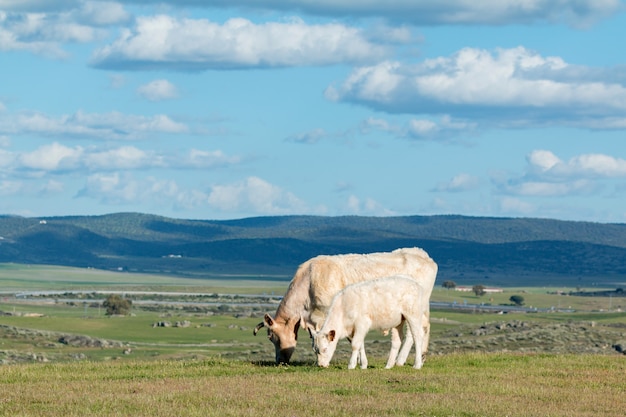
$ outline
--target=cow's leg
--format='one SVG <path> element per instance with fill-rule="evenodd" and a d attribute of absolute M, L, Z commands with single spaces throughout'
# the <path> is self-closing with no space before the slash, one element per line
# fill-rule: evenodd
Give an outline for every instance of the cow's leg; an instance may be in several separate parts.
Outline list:
<path fill-rule="evenodd" d="M 413 345 L 413 336 L 411 331 L 408 328 L 405 334 L 405 338 L 401 349 L 397 358 L 396 363 L 398 366 L 402 366 L 405 364 L 409 354 Z"/>
<path fill-rule="evenodd" d="M 424 335 L 422 346 L 422 356 L 424 360 L 428 350 L 430 331 L 429 307 L 427 307 L 424 312 L 422 319 L 422 324 Z"/>
<path fill-rule="evenodd" d="M 417 317 L 406 317 L 410 333 L 412 333 L 413 338 L 415 342 L 416 353 L 416 357 L 415 362 L 413 367 L 416 369 L 420 369 L 423 365 L 422 350 L 424 335 L 424 328 L 422 324 L 421 315 Z"/>
<path fill-rule="evenodd" d="M 391 330 L 391 348 L 388 360 L 385 368 L 388 369 L 392 368 L 394 365 L 398 356 L 398 352 L 399 352 L 402 340 L 402 336 L 404 323 L 403 321 L 400 325 L 392 329 Z"/>

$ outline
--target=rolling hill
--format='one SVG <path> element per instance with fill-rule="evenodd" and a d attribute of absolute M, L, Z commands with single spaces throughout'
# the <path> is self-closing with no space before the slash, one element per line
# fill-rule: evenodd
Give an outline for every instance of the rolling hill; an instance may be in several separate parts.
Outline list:
<path fill-rule="evenodd" d="M 184 220 L 137 213 L 118 213 L 100 216 L 76 216 L 33 218 L 0 215 L 0 262 L 61 265 L 125 271 L 160 273 L 192 277 L 248 275 L 290 279 L 298 264 L 318 254 L 361 253 L 392 250 L 399 247 L 418 246 L 427 250 L 440 266 L 437 283 L 450 279 L 459 284 L 550 286 L 626 286 L 626 225 L 522 218 L 499 218 L 448 216 L 361 217 L 285 216 L 248 218 L 236 220 Z"/>

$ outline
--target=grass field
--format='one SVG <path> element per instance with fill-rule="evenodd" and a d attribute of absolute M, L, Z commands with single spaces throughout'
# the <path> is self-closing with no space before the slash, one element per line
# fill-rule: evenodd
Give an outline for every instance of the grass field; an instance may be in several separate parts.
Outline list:
<path fill-rule="evenodd" d="M 0 291 L 77 290 L 129 290 L 168 291 L 209 292 L 227 293 L 235 291 L 242 294 L 266 292 L 275 292 L 283 294 L 288 285 L 289 279 L 284 277 L 261 277 L 245 275 L 210 275 L 201 279 L 176 277 L 160 275 L 104 271 L 95 269 L 62 267 L 38 265 L 0 264 Z"/>
<path fill-rule="evenodd" d="M 407 367 L 384 370 L 382 360 L 375 363 L 373 369 L 348 371 L 343 366 L 324 369 L 299 364 L 283 367 L 247 361 L 215 359 L 190 361 L 110 362 L 88 362 L 6 366 L 0 374 L 0 416 L 79 416 L 96 415 L 119 416 L 249 416 L 253 415 L 302 416 L 559 416 L 579 417 L 620 416 L 626 408 L 626 363 L 623 357 L 598 355 L 531 355 L 471 353 L 430 358 L 422 369 L 417 371 Z"/>
<path fill-rule="evenodd" d="M 308 337 L 301 335 L 293 366 L 273 366 L 273 348 L 263 333 L 253 337 L 252 330 L 265 311 L 274 312 L 276 308 L 212 312 L 207 310 L 196 311 L 169 304 L 152 310 L 136 306 L 131 317 L 106 317 L 96 303 L 68 303 L 49 298 L 26 302 L 7 293 L 0 295 L 0 364 L 0 416 L 87 415 L 144 416 L 230 416 L 253 415 L 317 416 L 619 416 L 626 407 L 626 356 L 618 353 L 612 346 L 620 341 L 626 347 L 626 317 L 619 299 L 562 296 L 548 293 L 553 289 L 516 288 L 483 297 L 436 288 L 432 299 L 444 302 L 506 304 L 511 294 L 523 295 L 527 304 L 542 308 L 573 307 L 576 313 L 491 314 L 448 310 L 433 310 L 430 352 L 423 370 L 415 371 L 410 366 L 383 370 L 390 341 L 374 331 L 368 336 L 366 348 L 371 366 L 366 370 L 346 370 L 349 343 L 341 342 L 330 369 L 316 368 Z M 193 279 L 38 266 L 0 265 L 0 291 L 71 290 L 113 290 L 180 291 L 197 293 L 284 294 L 288 282 L 254 277 Z M 189 322 L 189 327 L 152 327 L 158 321 Z M 60 341 L 66 335 L 76 335 L 77 345 Z"/>

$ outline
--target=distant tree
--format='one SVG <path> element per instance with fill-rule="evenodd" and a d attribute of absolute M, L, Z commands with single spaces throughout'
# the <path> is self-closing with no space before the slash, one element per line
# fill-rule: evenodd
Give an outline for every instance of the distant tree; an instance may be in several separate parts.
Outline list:
<path fill-rule="evenodd" d="M 453 281 L 449 280 L 443 282 L 442 287 L 447 289 L 449 289 L 447 290 L 456 288 L 457 284 Z"/>
<path fill-rule="evenodd" d="M 520 306 L 524 304 L 524 297 L 518 295 L 514 295 L 509 298 L 509 301 L 513 302 L 515 305 Z"/>
<path fill-rule="evenodd" d="M 485 287 L 482 285 L 474 285 L 472 289 L 476 296 L 482 296 L 486 294 Z"/>
<path fill-rule="evenodd" d="M 131 307 L 132 305 L 132 301 L 124 298 L 116 294 L 112 294 L 107 297 L 102 306 L 106 308 L 106 315 L 126 315 L 130 314 Z"/>

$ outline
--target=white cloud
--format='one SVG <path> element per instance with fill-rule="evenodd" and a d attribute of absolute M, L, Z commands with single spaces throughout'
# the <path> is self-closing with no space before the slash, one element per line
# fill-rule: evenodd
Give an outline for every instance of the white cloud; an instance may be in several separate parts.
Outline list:
<path fill-rule="evenodd" d="M 89 197 L 97 199 L 108 204 L 121 204 L 140 201 L 141 197 L 140 193 L 146 190 L 145 184 L 139 184 L 139 182 L 131 180 L 129 176 L 125 176 L 117 172 L 109 174 L 95 174 L 88 177 L 84 188 L 78 192 L 77 197 Z"/>
<path fill-rule="evenodd" d="M 178 91 L 176 87 L 171 83 L 167 80 L 163 79 L 158 79 L 160 80 L 155 80 L 141 86 L 136 90 L 140 95 L 146 99 L 152 101 L 159 101 L 177 98 L 178 96 Z"/>
<path fill-rule="evenodd" d="M 0 134 L 9 134 L 14 135 L 33 134 L 48 137 L 60 137 L 65 138 L 70 137 L 82 139 L 131 140 L 140 139 L 149 134 L 162 133 L 166 134 L 187 133 L 189 129 L 186 125 L 175 121 L 166 115 L 143 116 L 135 115 L 129 115 L 118 112 L 100 113 L 87 113 L 80 111 L 70 115 L 65 115 L 55 118 L 42 113 L 24 112 L 14 114 L 8 113 L 0 114 Z"/>
<path fill-rule="evenodd" d="M 134 30 L 124 30 L 118 39 L 111 44 L 95 51 L 92 58 L 92 66 L 110 69 L 154 69 L 193 70 L 304 66 L 330 65 L 341 63 L 369 62 L 380 59 L 388 53 L 387 48 L 369 42 L 360 30 L 336 23 L 309 25 L 298 19 L 287 22 L 272 22 L 257 24 L 242 18 L 233 18 L 221 25 L 204 19 L 187 19 L 161 15 L 138 18 Z"/>
<path fill-rule="evenodd" d="M 0 180 L 0 195 L 7 196 L 16 194 L 21 191 L 23 187 L 23 183 L 19 181 L 4 180 Z"/>
<path fill-rule="evenodd" d="M 475 132 L 477 127 L 476 123 L 453 119 L 448 115 L 444 115 L 438 118 L 413 118 L 409 120 L 407 124 L 403 126 L 394 124 L 384 119 L 371 117 L 367 119 L 360 124 L 360 132 L 367 135 L 373 131 L 380 131 L 389 133 L 399 138 L 414 140 L 449 141 L 456 136 L 471 134 Z"/>
<path fill-rule="evenodd" d="M 405 136 L 411 139 L 424 140 L 446 140 L 460 134 L 467 134 L 476 130 L 476 123 L 454 120 L 448 115 L 443 115 L 439 120 L 423 119 L 411 119 L 407 130 Z"/>
<path fill-rule="evenodd" d="M 208 197 L 208 201 L 209 205 L 224 211 L 237 210 L 250 210 L 257 213 L 270 214 L 285 214 L 302 211 L 305 207 L 304 203 L 294 195 L 258 177 L 250 177 L 245 180 L 238 183 L 226 185 L 217 185 L 212 187 Z"/>
<path fill-rule="evenodd" d="M 302 201 L 293 194 L 258 177 L 249 177 L 244 180 L 239 182 L 225 185 L 214 185 L 208 195 L 207 200 L 208 205 L 216 209 L 223 211 L 250 211 L 255 213 L 276 215 L 281 214 L 287 214 L 306 211 L 306 207 L 303 201 Z"/>
<path fill-rule="evenodd" d="M 354 215 L 388 216 L 395 215 L 395 212 L 384 207 L 384 205 L 371 198 L 362 199 L 354 195 L 349 195 L 345 201 L 343 209 L 347 212 Z"/>
<path fill-rule="evenodd" d="M 314 144 L 330 136 L 323 128 L 317 128 L 310 131 L 298 134 L 293 135 L 285 139 L 290 142 L 308 144 Z"/>
<path fill-rule="evenodd" d="M 455 176 L 449 181 L 445 183 L 440 183 L 436 188 L 435 186 L 434 191 L 449 192 L 458 192 L 474 190 L 480 186 L 480 179 L 477 177 L 466 173 L 462 173 Z"/>
<path fill-rule="evenodd" d="M 0 169 L 5 168 L 9 168 L 13 166 L 15 161 L 15 154 L 9 151 L 3 150 L 5 149 L 0 149 Z"/>
<path fill-rule="evenodd" d="M 111 74 L 110 76 L 109 74 L 110 86 L 111 88 L 116 90 L 122 88 L 125 84 L 126 83 L 126 79 L 123 75 L 119 74 Z"/>
<path fill-rule="evenodd" d="M 275 215 L 297 213 L 302 213 L 306 208 L 304 203 L 292 194 L 258 177 L 250 177 L 236 183 L 220 185 L 215 185 L 207 192 L 194 189 L 183 189 L 174 180 L 161 180 L 153 177 L 137 178 L 129 173 L 112 172 L 114 173 L 97 173 L 89 176 L 86 181 L 85 186 L 77 193 L 76 197 L 83 198 L 93 198 L 104 204 L 123 205 L 139 204 L 168 205 L 175 209 L 209 209 L 231 213 L 238 212 L 256 213 L 260 215 Z"/>
<path fill-rule="evenodd" d="M 69 55 L 60 45 L 68 43 L 87 43 L 102 39 L 107 36 L 107 31 L 104 26 L 119 24 L 129 21 L 130 17 L 121 4 L 115 2 L 95 1 L 12 1 L 0 0 L 0 51 L 22 50 L 54 58 L 65 58 Z"/>
<path fill-rule="evenodd" d="M 56 171 L 70 169 L 75 169 L 83 153 L 82 147 L 71 148 L 60 144 L 56 143 L 43 146 L 34 151 L 20 155 L 19 160 L 21 166 L 27 169 L 46 171 Z"/>
<path fill-rule="evenodd" d="M 238 156 L 229 156 L 219 150 L 209 151 L 194 149 L 190 149 L 187 155 L 176 159 L 181 162 L 172 164 L 170 165 L 188 169 L 193 168 L 211 168 L 236 164 L 241 163 L 241 158 Z"/>
<path fill-rule="evenodd" d="M 581 177 L 592 178 L 597 178 L 626 177 L 626 160 L 603 154 L 584 154 L 576 156 L 567 161 L 563 161 L 550 151 L 542 150 L 535 150 L 528 155 L 527 159 L 530 166 L 529 171 L 535 175 L 548 178 L 577 178 Z"/>
<path fill-rule="evenodd" d="M 85 155 L 84 161 L 85 167 L 93 171 L 104 170 L 129 170 L 150 167 L 160 167 L 162 158 L 152 152 L 147 152 L 132 146 L 125 146 L 117 148 L 101 151 L 92 151 Z"/>
<path fill-rule="evenodd" d="M 382 17 L 390 20 L 410 23 L 418 25 L 459 24 L 489 24 L 493 25 L 516 24 L 529 24 L 545 22 L 562 22 L 578 26 L 585 26 L 620 11 L 621 4 L 619 0 L 484 0 L 478 1 L 456 0 L 395 0 L 391 2 L 384 0 L 355 1 L 351 0 L 286 0 L 267 2 L 255 0 L 143 0 L 143 2 L 166 3 L 178 6 L 185 5 L 189 6 L 261 8 L 285 11 L 300 11 L 310 14 L 335 17 Z"/>
<path fill-rule="evenodd" d="M 64 191 L 65 187 L 65 186 L 62 182 L 54 180 L 48 180 L 40 189 L 40 194 L 43 195 L 52 195 L 60 193 Z"/>
<path fill-rule="evenodd" d="M 20 26 L 20 22 L 11 22 L 6 13 L 0 11 L 0 51 L 18 51 L 22 50 L 55 58 L 64 58 L 68 54 L 61 49 L 57 42 L 39 39 L 24 39 L 29 34 L 24 32 L 28 29 Z"/>
<path fill-rule="evenodd" d="M 26 50 L 36 53 L 62 57 L 67 54 L 60 49 L 59 43 L 68 43 L 76 42 L 81 43 L 90 42 L 105 35 L 103 31 L 90 26 L 83 25 L 55 15 L 48 15 L 41 13 L 11 14 L 4 12 L 0 12 L 0 50 Z"/>
<path fill-rule="evenodd" d="M 533 213 L 537 210 L 536 206 L 526 201 L 521 200 L 517 198 L 509 197 L 505 197 L 500 200 L 500 211 L 504 214 L 524 215 L 525 216 L 531 215 Z"/>
<path fill-rule="evenodd" d="M 103 26 L 113 25 L 128 22 L 130 19 L 130 15 L 123 7 L 123 5 L 117 2 L 109 1 L 86 1 L 81 3 L 81 7 L 74 10 L 71 16 L 78 20 L 92 25 Z"/>
<path fill-rule="evenodd" d="M 559 197 L 573 195 L 586 195 L 601 192 L 611 179 L 626 178 L 626 160 L 603 154 L 583 154 L 575 156 L 566 161 L 563 160 L 550 151 L 544 150 L 535 150 L 527 156 L 528 167 L 524 174 L 517 176 L 505 177 L 492 179 L 499 193 L 510 195 L 540 197 Z"/>
<path fill-rule="evenodd" d="M 543 181 L 526 181 L 518 183 L 509 184 L 505 189 L 506 193 L 521 196 L 546 197 L 560 197 L 570 195 L 590 194 L 595 188 L 591 182 L 587 180 L 575 180 L 577 181 L 557 182 L 559 183 Z"/>
<path fill-rule="evenodd" d="M 63 1 L 55 0 L 0 0 L 0 10 L 13 11 L 35 11 L 40 12 L 63 11 L 78 7 L 83 0 L 61 0 Z"/>
<path fill-rule="evenodd" d="M 78 172 L 100 172 L 145 169 L 158 169 L 162 168 L 180 170 L 188 170 L 209 169 L 237 164 L 242 160 L 237 156 L 229 156 L 218 150 L 211 151 L 192 149 L 183 154 L 162 151 L 144 150 L 131 146 L 101 149 L 96 147 L 85 148 L 80 146 L 71 147 L 55 142 L 40 147 L 32 151 L 19 153 L 0 150 L 0 166 L 13 171 L 27 171 L 56 173 L 73 171 Z"/>
<path fill-rule="evenodd" d="M 368 134 L 374 131 L 381 131 L 394 133 L 398 133 L 401 129 L 384 119 L 372 117 L 370 117 L 360 123 L 360 131 L 364 134 Z"/>
<path fill-rule="evenodd" d="M 626 128 L 626 87 L 617 82 L 590 81 L 583 75 L 577 80 L 566 62 L 557 57 L 545 57 L 521 47 L 510 49 L 500 49 L 493 53 L 484 50 L 465 48 L 452 56 L 428 59 L 417 65 L 410 65 L 387 61 L 372 66 L 356 68 L 339 87 L 330 86 L 325 95 L 330 99 L 357 103 L 392 113 L 429 114 L 445 114 L 455 118 L 478 121 L 488 126 L 499 127 L 518 127 L 557 124 L 577 127 L 600 128 Z M 418 135 L 429 131 L 430 124 L 418 123 L 414 130 Z M 616 73 L 615 80 L 621 79 Z"/>
<path fill-rule="evenodd" d="M 157 205 L 170 204 L 177 199 L 180 192 L 179 188 L 175 181 L 169 180 L 162 180 L 152 177 L 137 179 L 128 173 L 123 173 L 116 172 L 112 173 L 99 173 L 91 175 L 87 178 L 85 185 L 75 196 L 79 198 L 93 198 L 104 204 L 121 205 L 140 204 L 153 204 Z"/>
<path fill-rule="evenodd" d="M 562 164 L 562 161 L 555 155 L 551 152 L 546 150 L 534 150 L 527 156 L 527 160 L 532 167 L 537 169 L 541 172 L 545 172 L 549 170 L 558 165 Z"/>

